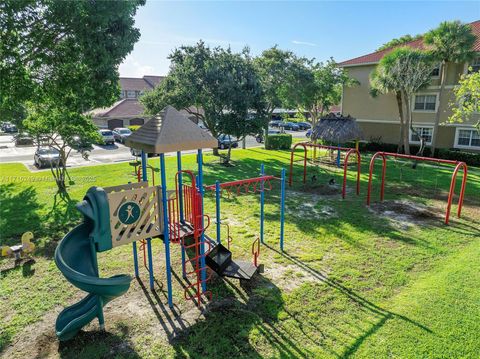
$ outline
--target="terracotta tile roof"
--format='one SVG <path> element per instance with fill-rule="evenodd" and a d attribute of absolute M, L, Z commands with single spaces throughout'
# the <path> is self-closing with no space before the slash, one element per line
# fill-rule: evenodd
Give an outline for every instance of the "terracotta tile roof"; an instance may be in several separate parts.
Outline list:
<path fill-rule="evenodd" d="M 368 64 L 377 63 L 387 54 L 392 51 L 395 47 L 375 52 L 355 58 L 342 62 L 338 64 L 340 67 L 344 67 L 362 65 Z M 470 23 L 473 33 L 477 39 L 473 46 L 473 50 L 480 52 L 480 20 Z M 424 49 L 423 39 L 421 38 L 404 44 L 403 46 L 409 46 L 413 48 L 420 49 Z"/>

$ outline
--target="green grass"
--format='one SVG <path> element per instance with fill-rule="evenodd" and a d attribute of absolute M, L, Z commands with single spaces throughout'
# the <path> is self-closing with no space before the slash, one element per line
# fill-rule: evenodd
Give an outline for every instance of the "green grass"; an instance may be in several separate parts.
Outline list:
<path fill-rule="evenodd" d="M 216 280 L 210 285 L 215 301 L 202 320 L 180 318 L 166 309 L 165 289 L 160 285 L 154 294 L 135 281 L 123 301 L 118 299 L 107 307 L 106 316 L 108 333 L 98 332 L 95 323 L 73 341 L 57 347 L 53 333 L 54 320 L 60 309 L 85 295 L 67 283 L 55 267 L 52 257 L 57 241 L 81 219 L 73 207 L 90 186 L 111 186 L 135 180 L 130 167 L 125 163 L 72 169 L 68 199 L 58 197 L 48 172 L 31 173 L 20 164 L 0 164 L 0 230 L 2 244 L 16 244 L 24 231 L 34 230 L 37 247 L 34 265 L 13 268 L 9 260 L 1 260 L 0 303 L 0 352 L 13 357 L 44 355 L 68 357 L 178 357 L 211 358 L 242 357 L 248 358 L 327 357 L 476 357 L 480 350 L 477 334 L 480 330 L 480 290 L 478 286 L 480 241 L 480 170 L 470 168 L 464 210 L 461 220 L 456 219 L 456 204 L 452 210 L 452 226 L 444 226 L 442 220 L 446 195 L 450 182 L 451 170 L 445 167 L 421 165 L 414 171 L 408 162 L 391 162 L 387 169 L 386 200 L 405 199 L 436 207 L 440 216 L 405 228 L 378 217 L 365 208 L 367 159 L 363 159 L 361 193 L 358 198 L 351 190 L 343 202 L 339 196 L 318 196 L 304 191 L 300 183 L 301 167 L 296 163 L 294 188 L 287 190 L 287 211 L 285 229 L 285 253 L 279 252 L 279 198 L 278 183 L 267 195 L 265 233 L 267 246 L 262 246 L 261 260 L 267 272 L 245 288 L 235 281 Z M 288 166 L 290 152 L 253 149 L 233 151 L 234 167 L 223 167 L 213 155 L 205 155 L 205 184 L 257 176 L 261 162 L 265 164 L 267 173 L 280 176 L 281 168 Z M 231 223 L 234 257 L 250 259 L 250 244 L 258 233 L 259 195 L 222 198 L 222 219 Z M 132 272 L 131 247 L 125 246 L 99 255 L 102 276 Z M 333 167 L 309 168 L 309 177 L 317 174 L 317 183 L 306 186 L 312 191 L 332 179 L 341 184 L 341 172 Z M 184 302 L 181 284 L 174 280 L 174 299 L 178 312 L 196 317 L 200 314 L 189 302 Z M 163 250 L 160 241 L 154 240 L 155 271 L 159 282 L 163 280 Z M 38 328 L 45 330 L 45 339 L 23 346 L 19 344 L 23 337 L 31 337 Z M 176 163 L 174 157 L 167 157 L 168 185 L 173 186 Z M 174 270 L 178 273 L 180 265 L 178 246 L 171 245 Z M 214 201 L 211 193 L 206 196 L 205 211 L 214 217 Z M 184 168 L 195 170 L 195 155 L 185 155 L 183 159 Z M 373 186 L 375 201 L 378 197 L 380 165 L 377 165 Z M 158 172 L 158 158 L 152 158 L 150 162 Z M 348 187 L 353 188 L 354 174 L 349 174 Z M 141 312 L 131 315 L 132 303 Z M 216 229 L 210 228 L 209 233 L 213 236 Z"/>

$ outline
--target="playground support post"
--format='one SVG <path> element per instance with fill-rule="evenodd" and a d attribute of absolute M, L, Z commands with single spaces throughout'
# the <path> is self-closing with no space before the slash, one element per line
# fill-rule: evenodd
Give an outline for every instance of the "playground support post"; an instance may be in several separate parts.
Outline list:
<path fill-rule="evenodd" d="M 367 193 L 367 206 L 370 205 L 371 197 L 371 192 L 373 171 L 376 158 L 381 157 L 382 159 L 382 173 L 381 182 L 380 201 L 383 201 L 384 195 L 386 168 L 386 163 L 387 157 L 391 157 L 409 159 L 420 161 L 432 162 L 455 165 L 454 172 L 453 170 L 450 186 L 445 217 L 445 224 L 449 224 L 450 211 L 454 193 L 457 174 L 460 169 L 463 169 L 463 175 L 458 203 L 457 217 L 460 217 L 464 197 L 467 178 L 468 168 L 464 162 L 426 157 L 393 153 L 385 152 L 376 152 L 371 159 L 369 169 L 369 177 Z"/>
<path fill-rule="evenodd" d="M 298 146 L 302 146 L 304 150 L 303 167 L 303 183 L 306 184 L 306 176 L 307 154 L 307 147 L 322 148 L 324 149 L 337 150 L 339 154 L 341 150 L 347 152 L 345 157 L 344 166 L 344 173 L 342 189 L 342 198 L 344 199 L 346 195 L 346 191 L 348 163 L 349 158 L 352 153 L 355 153 L 357 156 L 357 181 L 356 185 L 357 191 L 357 195 L 359 195 L 360 184 L 361 164 L 361 157 L 360 153 L 357 149 L 332 146 L 321 145 L 309 143 L 297 143 L 292 147 L 291 152 L 290 160 L 289 179 L 289 186 L 292 186 L 293 182 L 293 173 L 294 151 Z M 341 156 L 337 156 L 337 165 L 338 165 L 340 157 Z"/>
<path fill-rule="evenodd" d="M 205 292 L 206 290 L 206 279 L 205 256 L 204 257 L 205 250 L 204 241 L 205 239 L 204 230 L 204 215 L 203 217 L 204 209 L 204 202 L 203 173 L 203 154 L 202 149 L 198 149 L 197 155 L 198 169 L 198 188 L 200 195 L 200 215 L 201 213 L 200 222 L 201 228 L 202 228 L 200 240 L 200 254 L 201 258 L 200 261 L 200 265 L 202 269 L 201 271 L 201 275 L 202 291 Z"/>
<path fill-rule="evenodd" d="M 162 199 L 163 221 L 163 230 L 165 249 L 165 259 L 167 283 L 168 297 L 168 306 L 173 307 L 172 291 L 171 272 L 170 254 L 169 235 L 169 220 L 168 215 L 167 192 L 166 186 L 167 184 L 166 179 L 165 156 L 162 152 L 160 155 L 160 167 L 161 181 Z"/>
<path fill-rule="evenodd" d="M 220 212 L 221 214 L 220 205 L 220 184 L 218 180 L 216 180 L 215 185 L 215 189 L 216 209 L 216 225 L 217 243 L 221 245 L 221 223 Z"/>
<path fill-rule="evenodd" d="M 346 153 L 344 163 L 344 173 L 342 191 L 342 198 L 345 199 L 346 195 L 346 186 L 347 176 L 348 164 L 348 160 L 351 154 L 355 153 L 357 156 L 357 177 L 356 190 L 356 194 L 359 195 L 360 193 L 360 184 L 361 162 L 361 156 L 358 150 L 359 149 L 351 149 Z"/>
<path fill-rule="evenodd" d="M 185 223 L 184 217 L 184 213 L 183 192 L 183 183 L 182 168 L 181 155 L 181 151 L 177 151 L 177 171 L 179 172 L 178 179 L 178 187 L 177 189 L 178 193 L 179 209 L 180 221 L 182 224 Z"/>
<path fill-rule="evenodd" d="M 264 165 L 262 162 L 260 170 L 260 175 L 262 178 L 260 190 L 260 240 L 261 244 L 264 244 L 264 201 L 265 197 L 264 190 L 264 182 L 263 178 L 265 173 L 264 169 Z"/>
<path fill-rule="evenodd" d="M 150 289 L 154 291 L 154 281 L 153 264 L 152 251 L 151 242 L 151 238 L 148 238 L 147 241 L 148 264 L 149 272 L 149 281 Z M 147 171 L 147 166 L 148 158 L 145 152 L 142 149 L 141 156 L 142 178 L 143 182 L 148 180 Z M 152 177 L 152 182 L 153 180 L 153 175 Z"/>
<path fill-rule="evenodd" d="M 184 210 L 183 187 L 183 178 L 181 156 L 181 151 L 177 151 L 177 162 L 178 184 L 177 191 L 179 207 L 180 222 L 183 224 L 185 223 L 184 214 Z M 181 245 L 181 255 L 182 263 L 185 263 L 185 249 L 183 245 Z M 186 280 L 186 272 L 185 267 L 186 266 L 182 265 L 182 277 Z"/>
<path fill-rule="evenodd" d="M 282 168 L 281 177 L 281 203 L 280 224 L 280 248 L 283 253 L 284 247 L 284 225 L 285 205 L 285 179 L 286 175 L 285 170 L 286 169 Z"/>

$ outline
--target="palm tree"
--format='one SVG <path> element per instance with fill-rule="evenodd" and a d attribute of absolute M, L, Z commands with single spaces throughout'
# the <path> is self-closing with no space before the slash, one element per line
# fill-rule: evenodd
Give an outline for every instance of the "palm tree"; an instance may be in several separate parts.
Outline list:
<path fill-rule="evenodd" d="M 380 94 L 395 93 L 399 113 L 400 131 L 400 135 L 397 153 L 401 153 L 403 148 L 405 153 L 409 154 L 409 146 L 408 137 L 405 137 L 405 130 L 404 117 L 402 93 L 401 94 L 400 85 L 395 76 L 392 76 L 384 62 L 382 60 L 370 76 L 370 84 L 371 88 L 370 93 L 372 97 L 376 97 Z"/>
<path fill-rule="evenodd" d="M 419 137 L 421 144 L 418 154 L 422 154 L 424 147 L 424 140 L 416 131 L 413 125 L 413 120 L 410 105 L 410 100 L 415 92 L 429 84 L 433 67 L 430 55 L 424 51 L 413 49 L 409 47 L 399 47 L 383 57 L 376 69 L 371 75 L 370 79 L 372 96 L 378 93 L 395 93 L 396 98 L 399 111 L 399 116 L 401 127 L 401 138 L 399 142 L 399 151 L 400 153 L 402 141 L 406 155 L 410 153 L 408 133 L 409 129 Z"/>
<path fill-rule="evenodd" d="M 475 53 L 472 49 L 476 38 L 472 33 L 470 24 L 464 24 L 459 21 L 452 21 L 450 22 L 442 22 L 437 28 L 432 30 L 425 34 L 424 39 L 424 44 L 428 46 L 431 51 L 434 58 L 441 63 L 440 83 L 440 87 L 438 103 L 441 104 L 443 99 L 448 63 L 458 63 L 467 61 L 474 57 Z M 438 129 L 440 118 L 440 110 L 438 109 L 435 115 L 435 119 L 431 149 L 433 156 L 436 146 L 436 140 L 438 133 Z"/>

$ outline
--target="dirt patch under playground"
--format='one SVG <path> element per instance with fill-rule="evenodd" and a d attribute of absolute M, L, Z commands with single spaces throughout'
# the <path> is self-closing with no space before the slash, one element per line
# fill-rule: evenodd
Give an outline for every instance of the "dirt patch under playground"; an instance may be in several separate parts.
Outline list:
<path fill-rule="evenodd" d="M 432 221 L 437 221 L 443 218 L 444 213 L 438 208 L 417 203 L 405 200 L 394 200 L 392 201 L 386 201 L 373 203 L 368 207 L 369 211 L 388 219 L 392 224 L 400 228 L 405 229 L 412 226 Z"/>

